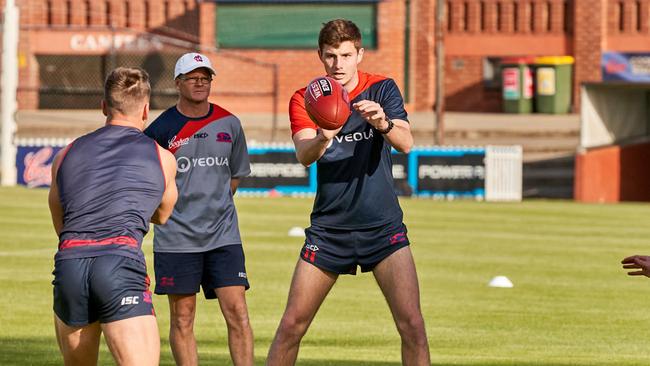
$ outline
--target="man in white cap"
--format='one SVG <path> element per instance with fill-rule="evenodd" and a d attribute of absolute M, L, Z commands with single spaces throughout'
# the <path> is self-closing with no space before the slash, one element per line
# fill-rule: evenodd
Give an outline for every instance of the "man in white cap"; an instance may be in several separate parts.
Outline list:
<path fill-rule="evenodd" d="M 163 112 L 144 132 L 175 155 L 178 167 L 176 178 L 179 194 L 178 200 L 168 223 L 154 227 L 154 264 L 156 280 L 155 294 L 168 294 L 170 309 L 170 345 L 177 365 L 198 365 L 198 355 L 193 329 L 196 307 L 196 295 L 202 286 L 206 299 L 217 299 L 228 328 L 229 349 L 234 365 L 253 365 L 253 337 L 244 291 L 249 288 L 245 266 L 245 261 L 233 197 L 241 178 L 250 174 L 250 165 L 244 133 L 239 119 L 221 107 L 208 101 L 214 70 L 207 56 L 197 53 L 187 53 L 180 57 L 175 66 L 174 77 L 179 96 L 177 104 Z"/>

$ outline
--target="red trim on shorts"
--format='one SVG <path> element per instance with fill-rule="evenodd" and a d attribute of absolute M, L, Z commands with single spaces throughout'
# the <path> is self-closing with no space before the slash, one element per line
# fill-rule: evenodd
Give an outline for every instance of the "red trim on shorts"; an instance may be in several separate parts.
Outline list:
<path fill-rule="evenodd" d="M 69 249 L 69 248 L 81 246 L 100 245 L 110 245 L 114 244 L 121 245 L 126 245 L 130 247 L 138 247 L 138 243 L 136 239 L 126 236 L 120 236 L 116 237 L 102 239 L 69 239 L 65 240 L 59 244 L 59 250 Z"/>
<path fill-rule="evenodd" d="M 304 254 L 303 256 L 305 260 L 309 260 L 310 262 L 314 263 L 316 254 L 316 251 L 313 251 L 305 248 Z"/>

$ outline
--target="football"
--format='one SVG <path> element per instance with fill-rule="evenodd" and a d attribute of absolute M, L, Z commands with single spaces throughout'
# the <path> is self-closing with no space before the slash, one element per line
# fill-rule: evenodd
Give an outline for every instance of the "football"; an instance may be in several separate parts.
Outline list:
<path fill-rule="evenodd" d="M 310 82 L 306 89 L 304 98 L 306 111 L 311 119 L 322 129 L 333 130 L 337 129 L 343 125 L 347 120 L 351 113 L 348 94 L 341 84 L 329 77 L 318 77 Z"/>

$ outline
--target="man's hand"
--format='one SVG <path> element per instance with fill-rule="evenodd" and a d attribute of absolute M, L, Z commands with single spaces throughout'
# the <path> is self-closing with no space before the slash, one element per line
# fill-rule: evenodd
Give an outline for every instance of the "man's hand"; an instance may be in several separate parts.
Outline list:
<path fill-rule="evenodd" d="M 357 102 L 352 105 L 354 109 L 358 111 L 364 119 L 376 129 L 380 130 L 384 130 L 388 128 L 388 124 L 385 113 L 381 105 L 373 101 L 366 100 L 362 100 Z"/>
<path fill-rule="evenodd" d="M 637 276 L 642 275 L 650 278 L 650 256 L 636 255 L 622 259 L 623 269 L 641 269 L 637 271 L 629 271 L 627 275 L 633 276 Z"/>
<path fill-rule="evenodd" d="M 319 127 L 317 131 L 317 138 L 322 138 L 327 140 L 327 141 L 331 140 L 339 133 L 343 126 L 340 127 L 334 130 L 330 130 L 324 129 Z"/>

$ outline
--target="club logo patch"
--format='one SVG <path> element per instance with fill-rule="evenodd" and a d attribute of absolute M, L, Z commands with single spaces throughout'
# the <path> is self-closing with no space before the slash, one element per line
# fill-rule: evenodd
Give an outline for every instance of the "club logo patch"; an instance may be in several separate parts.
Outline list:
<path fill-rule="evenodd" d="M 223 142 L 232 143 L 232 138 L 229 133 L 223 132 L 221 132 L 217 134 L 216 142 Z"/>
<path fill-rule="evenodd" d="M 174 281 L 174 277 L 162 277 L 160 280 L 160 285 L 163 286 L 175 287 Z"/>
<path fill-rule="evenodd" d="M 203 60 L 201 56 L 197 54 L 197 55 L 194 56 L 194 60 L 198 62 L 203 62 Z"/>

